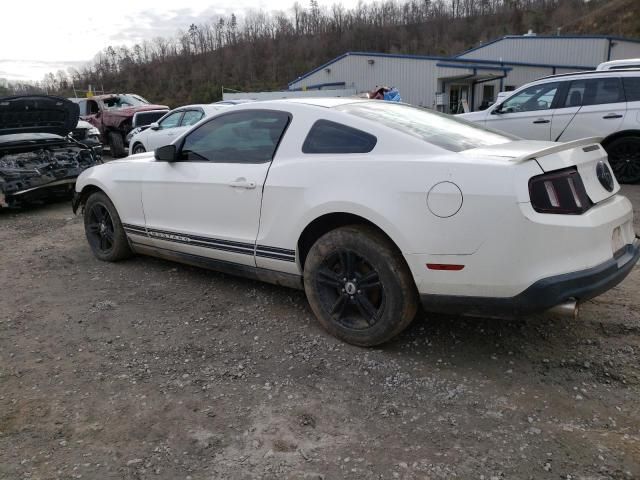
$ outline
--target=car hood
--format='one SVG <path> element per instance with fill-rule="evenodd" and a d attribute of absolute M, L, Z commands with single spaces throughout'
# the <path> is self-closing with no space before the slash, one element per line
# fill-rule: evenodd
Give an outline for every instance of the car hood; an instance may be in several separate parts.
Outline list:
<path fill-rule="evenodd" d="M 69 100 L 59 97 L 39 95 L 30 95 L 28 96 L 17 96 L 0 98 L 0 135 L 30 133 L 46 133 L 65 136 L 75 128 L 79 119 L 79 106 Z"/>
<path fill-rule="evenodd" d="M 127 157 L 120 159 L 111 161 L 104 165 L 115 165 L 125 163 L 155 162 L 154 151 L 149 151 L 151 152 L 146 152 L 127 156 Z"/>

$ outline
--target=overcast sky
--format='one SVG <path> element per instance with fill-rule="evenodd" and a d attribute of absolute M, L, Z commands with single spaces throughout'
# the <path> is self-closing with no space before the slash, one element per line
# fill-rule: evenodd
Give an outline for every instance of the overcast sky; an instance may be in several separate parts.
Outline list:
<path fill-rule="evenodd" d="M 41 80 L 46 73 L 74 66 L 78 67 L 91 60 L 100 50 L 109 45 L 130 45 L 158 36 L 173 36 L 178 29 L 186 29 L 192 23 L 202 23 L 217 15 L 235 13 L 240 16 L 246 9 L 263 10 L 289 10 L 295 0 L 191 0 L 110 0 L 106 2 L 67 0 L 50 1 L 44 0 L 2 0 L 2 25 L 0 29 L 0 77 L 12 80 Z M 342 4 L 348 8 L 356 4 L 358 0 L 318 0 L 320 5 Z M 304 7 L 308 7 L 308 1 L 299 0 Z"/>

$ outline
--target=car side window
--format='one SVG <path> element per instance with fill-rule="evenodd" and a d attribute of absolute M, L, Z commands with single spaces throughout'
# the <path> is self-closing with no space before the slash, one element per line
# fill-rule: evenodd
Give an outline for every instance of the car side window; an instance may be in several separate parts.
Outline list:
<path fill-rule="evenodd" d="M 203 117 L 204 113 L 198 110 L 189 110 L 185 112 L 181 122 L 181 126 L 189 126 L 193 125 L 199 121 Z"/>
<path fill-rule="evenodd" d="M 172 128 L 179 126 L 183 114 L 183 110 L 178 112 L 175 112 L 167 116 L 159 122 L 161 129 L 165 129 Z"/>
<path fill-rule="evenodd" d="M 560 84 L 557 82 L 552 82 L 531 86 L 509 98 L 501 105 L 500 112 L 505 113 L 514 113 L 545 110 L 550 109 L 552 105 Z"/>
<path fill-rule="evenodd" d="M 335 154 L 366 153 L 370 152 L 375 146 L 377 142 L 377 138 L 369 133 L 338 123 L 326 120 L 317 120 L 311 128 L 302 146 L 302 152 L 306 154 Z"/>
<path fill-rule="evenodd" d="M 623 82 L 626 99 L 627 102 L 633 102 L 640 101 L 640 76 L 638 77 L 623 77 Z"/>
<path fill-rule="evenodd" d="M 216 117 L 191 132 L 185 139 L 180 152 L 180 161 L 205 161 L 221 163 L 263 163 L 270 162 L 273 158 L 280 141 L 290 121 L 290 116 L 287 112 L 266 110 L 247 110 L 231 113 Z"/>
<path fill-rule="evenodd" d="M 569 86 L 563 107 L 578 107 L 582 106 L 586 88 L 586 80 L 577 80 L 570 82 Z"/>
<path fill-rule="evenodd" d="M 585 105 L 594 105 L 624 102 L 624 98 L 620 78 L 612 77 L 600 78 L 587 80 L 585 96 L 583 103 Z"/>

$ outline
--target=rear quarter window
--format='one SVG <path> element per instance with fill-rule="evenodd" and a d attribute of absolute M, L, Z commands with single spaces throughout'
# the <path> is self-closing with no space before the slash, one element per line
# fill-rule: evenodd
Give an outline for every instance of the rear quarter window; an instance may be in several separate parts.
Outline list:
<path fill-rule="evenodd" d="M 623 84 L 625 92 L 626 100 L 627 102 L 631 102 L 640 101 L 640 76 L 636 77 L 623 77 Z"/>
<path fill-rule="evenodd" d="M 302 152 L 306 154 L 340 154 L 367 153 L 374 149 L 377 142 L 377 138 L 369 133 L 338 123 L 326 120 L 317 120 L 311 128 L 302 146 Z"/>

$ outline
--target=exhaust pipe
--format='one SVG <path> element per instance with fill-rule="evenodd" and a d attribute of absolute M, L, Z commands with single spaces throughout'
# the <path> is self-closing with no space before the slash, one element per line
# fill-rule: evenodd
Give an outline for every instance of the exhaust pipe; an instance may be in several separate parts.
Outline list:
<path fill-rule="evenodd" d="M 559 316 L 566 317 L 571 317 L 575 320 L 577 320 L 579 315 L 579 311 L 578 302 L 574 299 L 570 299 L 555 306 L 548 310 L 548 312 Z"/>

